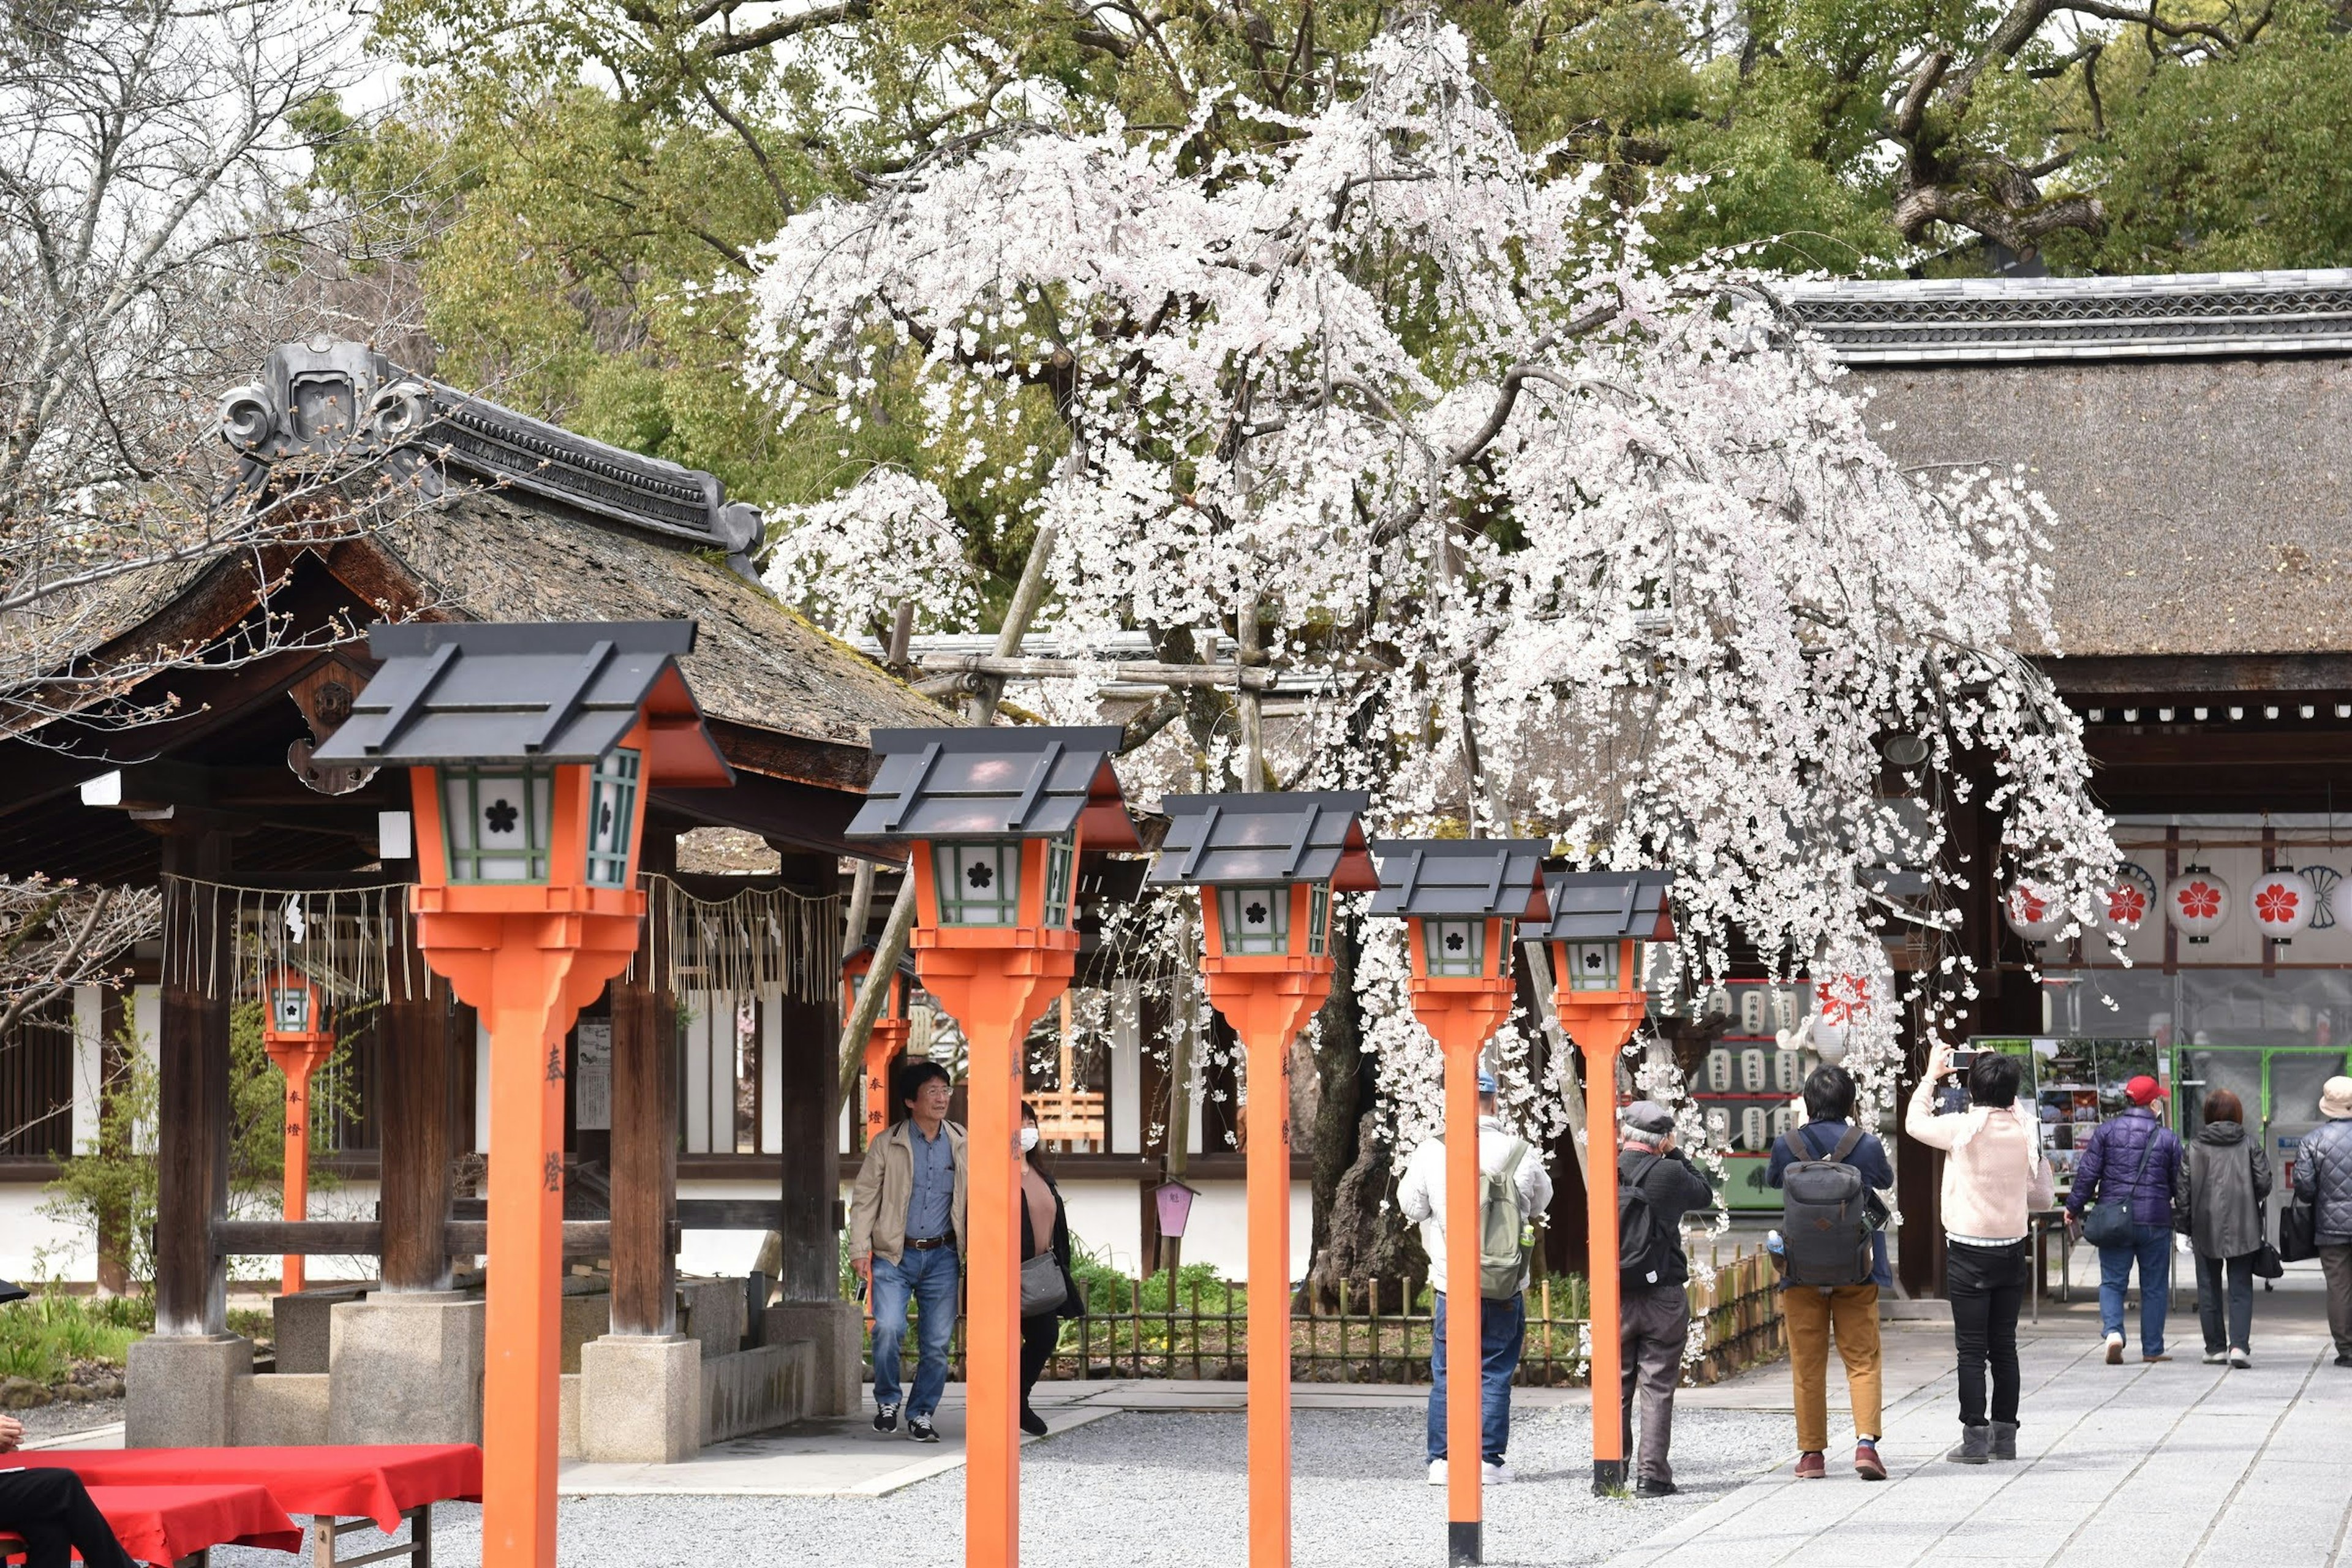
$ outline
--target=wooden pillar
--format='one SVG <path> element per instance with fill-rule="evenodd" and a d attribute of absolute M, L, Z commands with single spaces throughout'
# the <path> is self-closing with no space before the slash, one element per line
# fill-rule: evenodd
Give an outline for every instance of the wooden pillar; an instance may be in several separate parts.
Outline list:
<path fill-rule="evenodd" d="M 214 1335 L 226 1333 L 226 1260 L 213 1255 L 212 1226 L 225 1216 L 228 1189 L 230 1007 L 226 973 L 215 975 L 205 960 L 190 961 L 175 970 L 167 953 L 161 1001 L 157 1100 L 158 1186 L 155 1219 L 155 1332 L 162 1337 Z M 222 834 L 207 831 L 163 841 L 164 871 L 215 879 L 227 870 L 228 839 Z M 211 898 L 183 899 L 173 935 L 181 952 L 208 956 L 231 943 L 233 933 L 217 926 L 220 907 Z"/>
<path fill-rule="evenodd" d="M 614 980 L 608 989 L 612 1026 L 611 1162 L 612 1333 L 621 1335 L 667 1335 L 677 1331 L 676 1257 L 673 1248 L 678 1141 L 677 1024 L 676 998 L 653 985 L 657 957 L 666 944 L 668 915 L 656 894 L 647 917 L 646 940 L 632 974 Z M 649 829 L 644 845 L 649 858 L 657 840 Z M 674 865 L 674 839 L 659 840 Z"/>
<path fill-rule="evenodd" d="M 451 1162 L 455 1150 L 456 1007 L 447 987 L 436 977 L 431 977 L 421 994 L 384 1002 L 377 1016 L 382 1205 L 381 1278 L 386 1291 L 432 1291 L 447 1289 L 452 1276 L 444 1235 L 451 1203 Z"/>
<path fill-rule="evenodd" d="M 835 986 L 820 983 L 814 988 L 823 1000 L 812 1004 L 787 994 L 780 999 L 779 1050 L 781 1248 L 779 1298 L 785 1302 L 832 1300 L 839 1295 L 836 1215 L 841 1181 L 836 1112 L 840 1102 L 836 1047 L 840 1025 Z M 782 875 L 806 892 L 832 887 L 835 875 L 833 862 L 823 857 L 785 857 Z"/>

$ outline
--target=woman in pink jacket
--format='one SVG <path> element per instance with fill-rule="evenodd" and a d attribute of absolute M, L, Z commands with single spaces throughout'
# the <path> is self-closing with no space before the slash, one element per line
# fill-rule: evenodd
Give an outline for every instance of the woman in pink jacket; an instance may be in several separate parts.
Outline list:
<path fill-rule="evenodd" d="M 1946 1295 L 1951 1305 L 1957 1351 L 1962 1441 L 1947 1458 L 1970 1465 L 2015 1458 L 2021 1383 L 2015 1329 L 2031 1277 L 2028 1215 L 2053 1202 L 2053 1173 L 2041 1152 L 2038 1123 L 2016 1107 L 2022 1069 L 2015 1058 L 1989 1050 L 1979 1055 L 1968 1077 L 1969 1109 L 1937 1116 L 1934 1103 L 1937 1088 L 1952 1074 L 1949 1046 L 1938 1044 L 1909 1103 L 1904 1129 L 1908 1138 L 1948 1152 L 1941 1187 L 1941 1217 L 1947 1235 Z M 1988 1422 L 1987 1368 L 1991 1384 Z"/>

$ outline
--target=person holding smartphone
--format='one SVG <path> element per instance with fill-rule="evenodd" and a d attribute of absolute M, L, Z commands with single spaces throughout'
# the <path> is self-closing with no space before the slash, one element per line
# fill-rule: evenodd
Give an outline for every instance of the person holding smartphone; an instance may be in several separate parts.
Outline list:
<path fill-rule="evenodd" d="M 1946 1458 L 1966 1465 L 2016 1458 L 2021 1381 L 2015 1332 L 2026 1289 L 2031 1288 L 2029 1212 L 2052 1204 L 2054 1188 L 2050 1164 L 2042 1157 L 2038 1122 L 2031 1126 L 2015 1104 L 2023 1072 L 2016 1058 L 1991 1051 L 1978 1053 L 1967 1076 L 1969 1109 L 1958 1114 L 1936 1114 L 1937 1091 L 1954 1075 L 1951 1047 L 1938 1042 L 1906 1109 L 1906 1136 L 1948 1153 L 1941 1187 L 1941 1216 L 1947 1237 L 1946 1296 L 1952 1305 L 1962 1440 Z"/>

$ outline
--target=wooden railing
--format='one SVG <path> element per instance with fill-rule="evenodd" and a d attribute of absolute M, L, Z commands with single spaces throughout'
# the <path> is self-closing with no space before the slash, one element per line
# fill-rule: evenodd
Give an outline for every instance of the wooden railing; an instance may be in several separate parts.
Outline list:
<path fill-rule="evenodd" d="M 1156 1289 L 1129 1279 L 1122 1310 L 1092 1312 L 1064 1323 L 1059 1345 L 1044 1375 L 1049 1379 L 1161 1378 L 1235 1382 L 1246 1376 L 1246 1291 L 1241 1285 L 1189 1281 L 1171 1298 L 1162 1278 Z M 1378 1281 L 1371 1291 L 1342 1293 L 1331 1310 L 1293 1310 L 1292 1376 L 1302 1382 L 1416 1384 L 1427 1382 L 1433 1319 L 1428 1310 L 1381 1311 Z M 1782 1353 L 1786 1338 L 1775 1273 L 1765 1252 L 1742 1250 L 1717 1264 L 1713 1280 L 1688 1286 L 1694 1319 L 1706 1324 L 1698 1353 L 1687 1365 L 1687 1382 L 1711 1383 Z M 1580 1386 L 1587 1378 L 1589 1302 L 1580 1279 L 1564 1277 L 1538 1281 L 1528 1292 L 1526 1340 L 1515 1382 L 1524 1386 Z M 963 1377 L 961 1324 L 950 1347 L 950 1378 Z M 901 1363 L 910 1376 L 917 1354 L 910 1330 Z"/>

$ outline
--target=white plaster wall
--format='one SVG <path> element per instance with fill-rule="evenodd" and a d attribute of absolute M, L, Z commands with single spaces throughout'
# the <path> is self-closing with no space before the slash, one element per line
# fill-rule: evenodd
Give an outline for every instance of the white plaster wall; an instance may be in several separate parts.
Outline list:
<path fill-rule="evenodd" d="M 10 1183 L 0 1185 L 0 1277 L 20 1283 L 46 1278 L 86 1283 L 96 1279 L 95 1237 L 90 1232 L 58 1223 L 38 1212 L 48 1198 L 44 1183 Z"/>
<path fill-rule="evenodd" d="M 1141 1199 L 1134 1181 L 1071 1181 L 1060 1183 L 1075 1247 L 1123 1272 L 1133 1275 L 1141 1264 Z"/>
<path fill-rule="evenodd" d="M 764 1236 L 759 1231 L 683 1229 L 677 1268 L 681 1275 L 726 1276 L 741 1277 L 753 1268 Z M 679 1199 L 742 1199 L 772 1200 L 778 1195 L 774 1183 L 712 1180 L 679 1181 Z"/>

